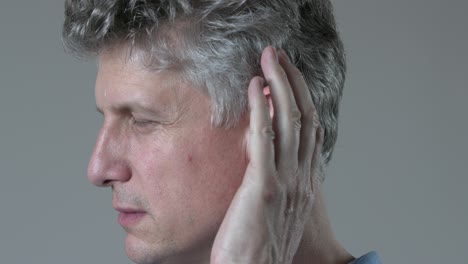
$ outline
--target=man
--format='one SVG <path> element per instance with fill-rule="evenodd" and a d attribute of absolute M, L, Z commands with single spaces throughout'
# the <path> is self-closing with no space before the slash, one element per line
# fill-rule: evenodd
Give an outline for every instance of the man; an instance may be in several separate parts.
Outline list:
<path fill-rule="evenodd" d="M 105 117 L 88 169 L 89 179 L 94 185 L 113 188 L 113 207 L 120 212 L 118 220 L 127 233 L 126 250 L 130 259 L 137 263 L 351 263 L 378 263 L 378 256 L 373 252 L 357 260 L 346 251 L 334 237 L 324 207 L 320 185 L 336 139 L 338 107 L 344 79 L 345 65 L 342 45 L 336 31 L 330 2 L 324 0 L 270 1 L 198 0 L 124 1 L 70 0 L 65 3 L 64 43 L 69 50 L 79 55 L 97 55 L 99 63 L 95 92 L 97 108 Z"/>

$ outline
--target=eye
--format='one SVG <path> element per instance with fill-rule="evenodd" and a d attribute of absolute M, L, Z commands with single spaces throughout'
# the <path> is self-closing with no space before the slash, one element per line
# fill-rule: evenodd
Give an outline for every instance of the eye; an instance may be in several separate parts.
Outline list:
<path fill-rule="evenodd" d="M 131 121 L 133 125 L 137 126 L 138 127 L 145 127 L 151 125 L 152 125 L 156 122 L 149 120 L 141 119 L 137 119 L 134 117 L 132 117 Z"/>

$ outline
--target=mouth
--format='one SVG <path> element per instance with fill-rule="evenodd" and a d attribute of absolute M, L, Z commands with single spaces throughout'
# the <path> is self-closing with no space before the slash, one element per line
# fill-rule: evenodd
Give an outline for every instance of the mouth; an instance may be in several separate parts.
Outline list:
<path fill-rule="evenodd" d="M 131 208 L 117 207 L 113 208 L 119 212 L 118 219 L 119 224 L 123 227 L 130 227 L 135 225 L 139 222 L 145 217 L 146 213 L 145 211 L 137 209 Z"/>

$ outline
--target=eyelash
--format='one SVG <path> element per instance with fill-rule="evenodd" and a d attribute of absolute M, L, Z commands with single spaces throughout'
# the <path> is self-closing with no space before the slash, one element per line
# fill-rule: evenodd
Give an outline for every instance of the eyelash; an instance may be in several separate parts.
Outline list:
<path fill-rule="evenodd" d="M 132 117 L 131 121 L 133 125 L 140 127 L 146 127 L 146 126 L 154 124 L 154 122 L 149 120 L 142 120 L 136 119 L 133 117 Z"/>

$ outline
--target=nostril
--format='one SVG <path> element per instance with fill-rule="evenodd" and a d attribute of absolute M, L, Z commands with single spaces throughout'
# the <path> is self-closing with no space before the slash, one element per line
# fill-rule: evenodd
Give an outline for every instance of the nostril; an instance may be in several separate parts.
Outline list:
<path fill-rule="evenodd" d="M 104 180 L 101 185 L 103 187 L 107 187 L 112 185 L 113 180 L 107 179 L 108 180 Z"/>
<path fill-rule="evenodd" d="M 119 159 L 115 157 L 111 159 L 97 159 L 90 162 L 88 172 L 88 177 L 91 182 L 95 185 L 101 187 L 107 187 L 111 186 L 116 182 L 124 182 L 128 181 L 131 177 L 131 173 L 130 166 L 123 159 Z"/>

